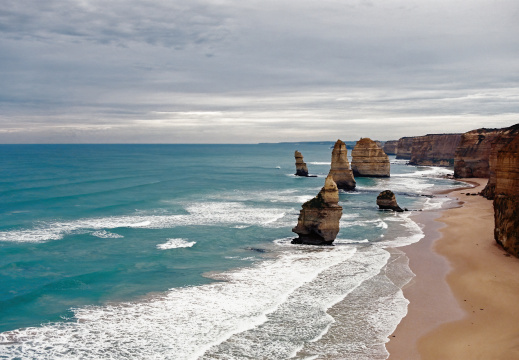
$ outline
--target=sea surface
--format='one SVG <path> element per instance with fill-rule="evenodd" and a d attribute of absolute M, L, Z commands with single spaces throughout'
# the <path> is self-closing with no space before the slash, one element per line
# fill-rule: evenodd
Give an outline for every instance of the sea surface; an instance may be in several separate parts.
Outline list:
<path fill-rule="evenodd" d="M 329 170 L 332 142 L 242 145 L 0 145 L 0 359 L 386 359 L 385 342 L 407 311 L 407 301 L 400 290 L 413 276 L 405 254 L 397 248 L 421 240 L 423 233 L 408 212 L 377 211 L 376 198 L 380 191 L 393 189 L 401 206 L 413 210 L 441 208 L 448 198 L 423 196 L 434 190 L 448 189 L 462 184 L 440 177 L 453 172 L 449 169 L 409 166 L 391 156 L 391 179 L 357 178 L 357 191 L 339 193 L 343 212 L 340 232 L 334 246 L 320 247 L 290 244 L 301 205 L 318 193 Z M 294 150 L 301 151 L 310 171 L 316 178 L 295 177 Z"/>

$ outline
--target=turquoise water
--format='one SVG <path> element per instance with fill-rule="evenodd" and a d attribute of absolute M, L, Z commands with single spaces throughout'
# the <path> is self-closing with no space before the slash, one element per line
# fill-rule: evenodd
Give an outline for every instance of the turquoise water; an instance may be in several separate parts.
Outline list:
<path fill-rule="evenodd" d="M 329 169 L 332 143 L 219 145 L 0 145 L 0 274 L 0 358 L 177 358 L 301 358 L 338 353 L 342 359 L 383 359 L 387 355 L 382 344 L 405 313 L 407 304 L 399 289 L 412 276 L 400 251 L 386 249 L 418 241 L 423 236 L 408 214 L 377 211 L 375 203 L 379 191 L 393 189 L 402 208 L 423 209 L 439 207 L 446 199 L 423 197 L 433 189 L 456 187 L 457 183 L 436 177 L 450 171 L 437 168 L 406 166 L 404 162 L 392 160 L 390 179 L 357 178 L 357 191 L 340 193 L 340 202 L 344 210 L 336 246 L 328 248 L 289 245 L 302 203 L 317 194 Z M 293 151 L 301 151 L 314 178 L 295 178 Z M 360 295 L 364 299 L 365 309 L 357 309 L 351 320 L 340 320 L 330 314 L 343 307 L 343 314 Z M 342 339 L 326 340 L 336 329 L 342 329 Z M 357 339 L 360 322 L 367 333 Z M 369 319 L 374 311 L 378 314 L 375 322 Z"/>

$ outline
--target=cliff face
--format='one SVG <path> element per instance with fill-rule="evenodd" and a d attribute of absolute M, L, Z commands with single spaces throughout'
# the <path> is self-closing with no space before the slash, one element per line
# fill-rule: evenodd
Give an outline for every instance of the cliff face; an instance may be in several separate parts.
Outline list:
<path fill-rule="evenodd" d="M 388 156 L 384 152 L 376 143 L 376 142 L 368 138 L 360 138 L 352 152 L 352 161 L 351 166 L 354 176 L 379 177 L 390 177 L 390 165 Z"/>
<path fill-rule="evenodd" d="M 519 258 L 519 135 L 516 135 L 512 141 L 498 152 L 495 171 L 496 173 L 496 181 L 494 205 L 495 230 L 494 231 L 495 240 L 502 245 L 505 250 L 515 256 Z"/>
<path fill-rule="evenodd" d="M 502 133 L 502 129 L 485 129 L 484 128 L 467 132 L 463 134 L 459 145 L 455 152 L 454 171 L 455 178 L 489 178 L 490 174 L 489 160 L 492 144 Z"/>
<path fill-rule="evenodd" d="M 325 184 L 317 196 L 303 204 L 298 220 L 297 226 L 291 230 L 300 236 L 296 239 L 292 240 L 292 243 L 297 244 L 330 245 L 335 239 L 339 231 L 339 222 L 342 215 L 342 207 L 338 205 L 339 197 L 338 188 L 333 179 L 329 174 L 325 181 Z"/>
<path fill-rule="evenodd" d="M 303 160 L 303 156 L 302 155 L 299 151 L 295 151 L 295 161 L 296 171 L 295 175 L 298 176 L 302 176 L 307 177 L 308 175 L 308 169 L 306 164 Z"/>
<path fill-rule="evenodd" d="M 331 168 L 329 173 L 332 177 L 334 181 L 339 189 L 349 190 L 353 190 L 356 185 L 353 174 L 352 170 L 351 170 L 347 156 L 347 151 L 345 143 L 341 140 L 337 140 L 335 144 L 332 152 L 331 163 Z"/>
<path fill-rule="evenodd" d="M 415 165 L 434 166 L 452 166 L 454 163 L 455 152 L 461 139 L 461 134 L 430 134 L 425 136 L 415 137 L 412 145 L 411 158 L 409 164 Z"/>
<path fill-rule="evenodd" d="M 386 141 L 383 147 L 384 152 L 388 155 L 396 155 L 397 153 L 398 144 L 398 140 L 389 140 L 391 141 Z"/>
<path fill-rule="evenodd" d="M 403 137 L 398 140 L 397 150 L 397 154 L 396 159 L 409 159 L 411 158 L 411 154 L 412 146 L 414 139 L 414 137 Z"/>
<path fill-rule="evenodd" d="M 511 127 L 502 129 L 497 137 L 492 141 L 490 153 L 488 161 L 489 169 L 489 180 L 486 186 L 482 191 L 482 195 L 488 199 L 494 199 L 497 180 L 496 172 L 498 153 L 511 142 L 519 132 L 519 124 L 518 124 Z"/>

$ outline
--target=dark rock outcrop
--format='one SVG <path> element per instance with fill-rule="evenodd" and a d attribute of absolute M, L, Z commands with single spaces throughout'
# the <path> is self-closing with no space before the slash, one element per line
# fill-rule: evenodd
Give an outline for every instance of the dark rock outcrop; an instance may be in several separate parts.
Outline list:
<path fill-rule="evenodd" d="M 339 193 L 338 188 L 331 175 L 328 175 L 325 181 L 325 184 L 317 196 L 303 204 L 298 220 L 297 226 L 291 230 L 300 236 L 291 242 L 294 244 L 331 245 L 335 239 L 339 231 L 339 222 L 342 215 L 342 207 L 338 205 L 339 197 Z"/>
<path fill-rule="evenodd" d="M 376 142 L 368 138 L 361 138 L 357 143 L 355 147 L 352 151 L 352 159 L 351 166 L 354 176 L 369 177 L 390 177 L 390 165 L 388 156 L 384 152 L 376 143 Z"/>
<path fill-rule="evenodd" d="M 303 156 L 300 152 L 296 150 L 295 153 L 295 161 L 296 171 L 295 175 L 298 176 L 308 177 L 308 169 L 306 164 L 303 160 Z"/>
<path fill-rule="evenodd" d="M 489 180 L 486 186 L 482 191 L 481 194 L 488 199 L 492 200 L 495 196 L 495 190 L 497 181 L 496 172 L 498 153 L 512 141 L 519 132 L 519 124 L 506 128 L 502 129 L 501 133 L 493 140 L 491 145 L 491 149 L 488 161 L 489 167 Z"/>
<path fill-rule="evenodd" d="M 498 152 L 496 166 L 495 170 L 496 174 L 496 181 L 494 205 L 494 210 L 495 228 L 494 232 L 495 240 L 509 253 L 519 258 L 519 135 L 516 135 L 512 141 Z"/>
<path fill-rule="evenodd" d="M 377 204 L 379 207 L 379 209 L 387 209 L 399 212 L 405 211 L 398 206 L 395 195 L 391 190 L 386 190 L 382 192 L 377 196 Z"/>
<path fill-rule="evenodd" d="M 331 163 L 331 168 L 329 173 L 332 177 L 334 181 L 339 189 L 348 190 L 353 190 L 356 185 L 352 170 L 351 170 L 347 156 L 347 149 L 345 144 L 342 140 L 337 140 L 335 144 L 332 152 Z"/>
<path fill-rule="evenodd" d="M 461 134 L 429 134 L 424 136 L 415 137 L 412 144 L 411 156 L 409 164 L 413 165 L 432 166 L 454 166 L 454 159 L 456 150 L 461 139 Z"/>
<path fill-rule="evenodd" d="M 398 140 L 388 140 L 390 141 L 386 141 L 383 147 L 384 152 L 388 155 L 396 155 L 397 153 L 398 144 Z"/>
<path fill-rule="evenodd" d="M 410 159 L 411 157 L 412 147 L 414 139 L 414 137 L 403 137 L 398 140 L 396 159 Z"/>

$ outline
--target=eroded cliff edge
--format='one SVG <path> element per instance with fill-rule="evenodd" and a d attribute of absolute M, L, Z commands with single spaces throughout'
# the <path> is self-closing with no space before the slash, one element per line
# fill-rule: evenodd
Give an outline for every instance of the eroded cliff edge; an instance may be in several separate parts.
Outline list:
<path fill-rule="evenodd" d="M 398 141 L 399 140 L 390 140 L 385 142 L 383 148 L 384 152 L 388 155 L 397 155 Z"/>
<path fill-rule="evenodd" d="M 496 241 L 503 246 L 506 251 L 519 258 L 519 135 L 516 135 L 510 143 L 497 152 L 496 173 L 496 180 L 494 206 L 494 215 L 495 225 L 494 236 Z"/>
<path fill-rule="evenodd" d="M 429 134 L 424 136 L 415 137 L 412 143 L 410 160 L 409 164 L 413 165 L 432 166 L 453 166 L 456 149 L 460 143 L 462 134 Z"/>

